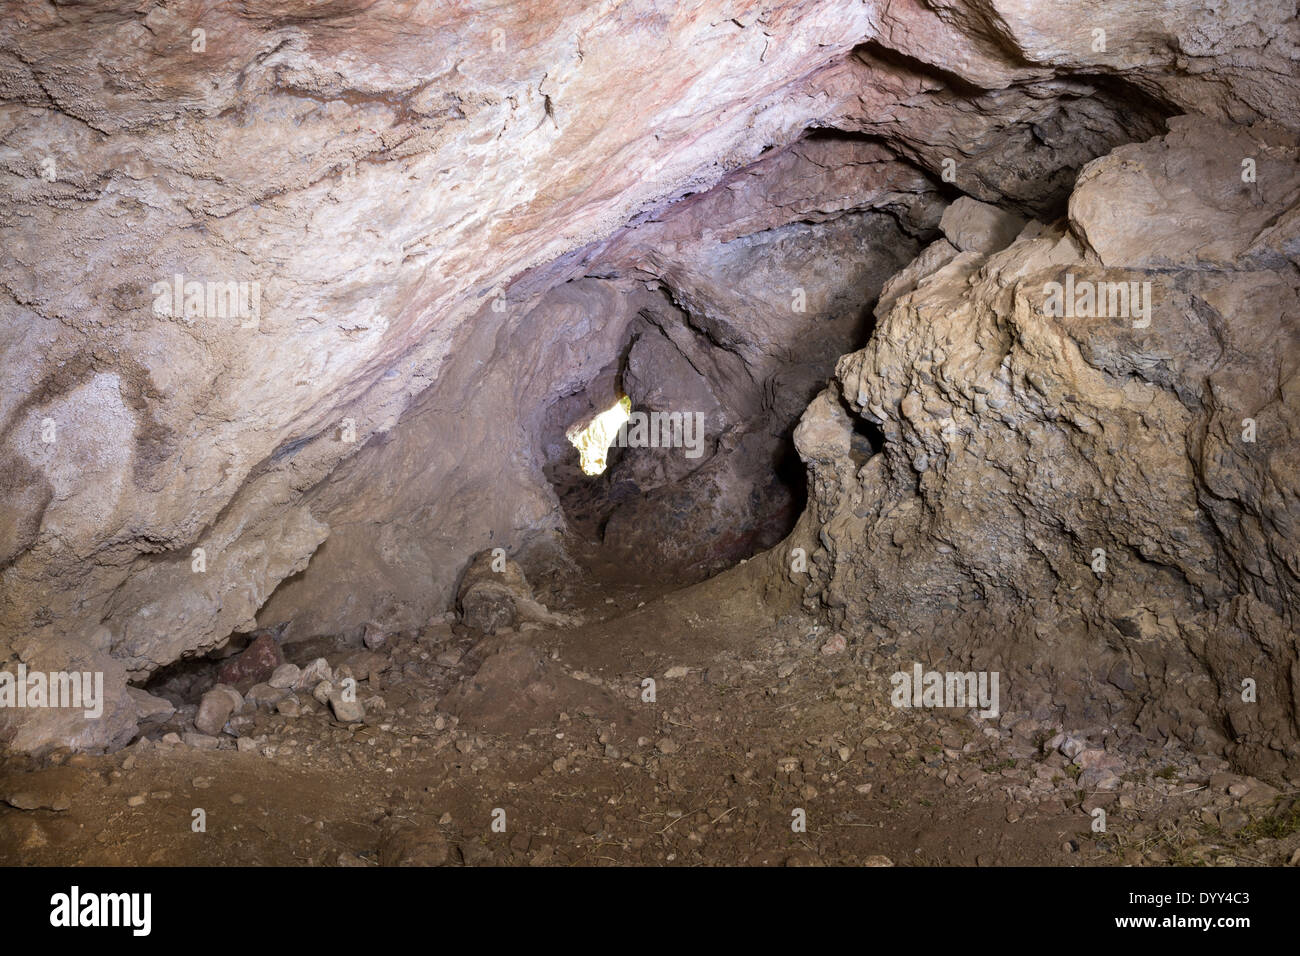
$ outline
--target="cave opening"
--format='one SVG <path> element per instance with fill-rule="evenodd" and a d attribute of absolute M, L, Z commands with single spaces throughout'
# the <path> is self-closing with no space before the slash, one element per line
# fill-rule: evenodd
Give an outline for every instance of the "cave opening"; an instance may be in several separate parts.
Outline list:
<path fill-rule="evenodd" d="M 764 360 L 746 357 L 741 343 L 725 335 L 730 319 L 694 315 L 661 289 L 644 302 L 629 322 L 616 358 L 580 386 L 552 402 L 539 419 L 541 468 L 556 496 L 576 558 L 595 574 L 634 573 L 638 580 L 667 588 L 703 580 L 773 546 L 789 533 L 805 504 L 805 471 L 792 442 L 798 396 L 777 402 L 786 376 L 798 375 L 809 399 L 820 385 L 815 376 L 829 373 L 829 360 L 821 368 L 801 357 L 770 364 L 769 379 L 756 381 L 752 371 Z M 841 321 L 846 336 L 860 325 L 860 307 Z"/>

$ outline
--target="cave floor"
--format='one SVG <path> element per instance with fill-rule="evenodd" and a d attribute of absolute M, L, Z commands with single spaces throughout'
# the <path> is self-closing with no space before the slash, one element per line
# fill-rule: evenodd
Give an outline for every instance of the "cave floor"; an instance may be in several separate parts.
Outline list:
<path fill-rule="evenodd" d="M 888 702 L 888 675 L 897 665 L 858 643 L 838 649 L 834 633 L 798 612 L 775 616 L 738 573 L 655 597 L 634 586 L 588 595 L 584 626 L 563 630 L 533 628 L 487 637 L 458 631 L 447 640 L 414 634 L 362 655 L 363 697 L 373 697 L 365 724 L 342 725 L 306 695 L 302 717 L 259 711 L 244 751 L 164 742 L 165 724 L 120 753 L 11 760 L 0 789 L 0 863 L 39 865 L 377 865 L 381 864 L 556 865 L 666 864 L 671 865 L 958 865 L 1277 864 L 1300 858 L 1297 820 L 1278 816 L 1275 793 L 1193 757 L 1164 751 L 1129 767 L 1119 791 L 1088 794 L 1078 789 L 1066 763 L 1041 745 L 1053 728 L 1033 729 L 1021 714 L 983 722 L 956 711 L 895 710 Z M 290 657 L 358 655 L 356 648 L 325 652 L 315 643 L 288 652 Z M 1106 832 L 1092 832 L 1097 807 L 1106 811 Z M 643 700 L 645 677 L 654 678 L 655 701 Z M 196 809 L 204 810 L 205 832 L 195 832 Z"/>

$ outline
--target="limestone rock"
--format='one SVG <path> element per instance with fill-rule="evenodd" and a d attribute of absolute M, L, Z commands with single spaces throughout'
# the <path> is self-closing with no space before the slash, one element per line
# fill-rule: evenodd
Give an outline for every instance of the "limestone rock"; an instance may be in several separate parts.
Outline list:
<path fill-rule="evenodd" d="M 570 616 L 552 612 L 535 600 L 530 586 L 517 562 L 499 555 L 495 557 L 491 550 L 477 555 L 466 571 L 459 590 L 458 601 L 464 625 L 494 635 L 498 629 L 512 627 L 523 621 L 533 621 L 552 626 L 568 626 L 574 622 Z M 494 571 L 494 564 L 501 569 Z"/>
<path fill-rule="evenodd" d="M 349 701 L 341 691 L 333 691 L 328 696 L 329 705 L 336 719 L 343 723 L 352 723 L 364 720 L 366 711 L 364 704 L 355 697 Z"/>
<path fill-rule="evenodd" d="M 1019 216 L 985 203 L 964 196 L 959 198 L 944 211 L 940 225 L 943 235 L 961 252 L 974 252 L 987 255 L 1000 250 L 1011 244 L 1026 224 Z"/>
<path fill-rule="evenodd" d="M 235 688 L 220 684 L 205 693 L 201 699 L 198 712 L 195 718 L 195 727 L 199 732 L 212 736 L 219 735 L 232 714 L 236 713 L 243 707 L 243 698 Z"/>
<path fill-rule="evenodd" d="M 259 683 L 252 687 L 245 696 L 246 700 L 259 708 L 274 709 L 277 704 L 291 693 L 288 689 L 275 687 L 268 683 Z"/>
<path fill-rule="evenodd" d="M 1012 695 L 1045 692 L 1078 725 L 1132 726 L 1156 740 L 1226 741 L 1230 757 L 1260 777 L 1295 769 L 1297 709 L 1289 689 L 1297 639 L 1283 621 L 1300 608 L 1300 578 L 1287 531 L 1300 525 L 1300 334 L 1291 318 L 1300 311 L 1292 252 L 1300 235 L 1300 220 L 1289 215 L 1300 180 L 1300 141 L 1267 131 L 1184 117 L 1165 136 L 1122 149 L 1086 168 L 1070 201 L 1069 231 L 1033 224 L 1010 246 L 992 253 L 940 254 L 917 281 L 899 286 L 867 348 L 841 358 L 834 384 L 809 407 L 795 441 L 811 472 L 811 510 L 822 545 L 809 561 L 808 603 L 837 620 L 867 620 L 925 635 L 941 629 L 959 667 L 1000 669 Z M 882 450 L 864 462 L 852 457 L 841 403 L 884 436 Z M 1269 184 L 1243 190 L 1240 157 L 1267 156 Z M 1247 672 L 1269 691 L 1247 706 L 1232 689 Z M 1080 748 L 1100 778 L 1107 755 Z M 1243 431 L 1244 418 L 1257 422 L 1258 434 Z"/>
<path fill-rule="evenodd" d="M 295 687 L 302 676 L 302 672 L 297 665 L 290 663 L 284 663 L 275 668 L 268 681 L 273 688 L 289 689 Z"/>
<path fill-rule="evenodd" d="M 128 697 L 134 702 L 136 711 L 136 718 L 139 722 L 158 721 L 166 720 L 175 713 L 175 706 L 169 701 L 161 697 L 155 696 L 137 687 L 128 686 L 124 689 Z"/>

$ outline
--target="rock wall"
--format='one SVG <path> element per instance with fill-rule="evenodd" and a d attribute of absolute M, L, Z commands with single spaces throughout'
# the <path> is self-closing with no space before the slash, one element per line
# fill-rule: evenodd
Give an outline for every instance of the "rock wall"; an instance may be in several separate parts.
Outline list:
<path fill-rule="evenodd" d="M 1052 225 L 1022 222 L 966 199 L 950 207 L 941 225 L 945 234 L 885 288 L 871 345 L 840 360 L 833 384 L 809 407 L 794 438 L 814 477 L 809 531 L 817 536 L 805 597 L 839 621 L 884 625 L 925 658 L 1003 671 L 1004 691 L 1026 710 L 1052 712 L 1095 733 L 1130 726 L 1142 743 L 1173 737 L 1227 753 L 1250 772 L 1276 776 L 1300 759 L 1300 666 L 1295 627 L 1300 601 L 1300 565 L 1292 542 L 1300 519 L 1300 142 L 1292 132 L 1178 117 L 1168 135 L 1117 150 L 1085 167 L 1070 198 L 1068 219 Z M 852 454 L 851 436 L 863 420 L 884 433 L 883 451 L 863 462 Z M 1254 179 L 1243 182 L 1246 159 L 1255 163 Z M 1136 296 L 1121 310 L 1120 286 Z"/>
<path fill-rule="evenodd" d="M 871 33 L 871 6 L 791 2 L 768 6 L 760 22 L 743 4 L 460 4 L 348 3 L 15 5 L 0 23 L 3 303 L 0 480 L 8 504 L 0 531 L 0 658 L 68 639 L 105 668 L 110 657 L 138 679 L 170 660 L 216 647 L 312 555 L 329 531 L 300 500 L 366 442 L 390 432 L 404 410 L 436 380 L 477 316 L 511 278 L 608 234 L 636 215 L 789 141 L 820 116 L 812 77 Z M 231 282 L 245 283 L 243 308 L 220 295 Z M 166 301 L 175 275 L 182 276 L 179 302 Z M 195 547 L 205 551 L 203 578 L 193 571 Z M 358 591 L 383 595 L 381 579 Z"/>
<path fill-rule="evenodd" d="M 333 592 L 313 628 L 369 618 L 418 591 L 425 607 L 446 606 L 461 568 L 487 542 L 564 525 L 531 425 L 571 383 L 559 375 L 516 390 L 528 318 L 551 291 L 590 274 L 593 284 L 554 296 L 631 297 L 594 316 L 560 304 L 531 320 L 538 336 L 558 344 L 590 323 L 595 342 L 629 316 L 648 276 L 676 280 L 682 314 L 762 341 L 773 317 L 738 315 L 686 251 L 658 262 L 625 238 L 724 181 L 735 202 L 714 242 L 748 244 L 760 231 L 878 210 L 905 225 L 896 193 L 966 194 L 1048 219 L 1059 211 L 1078 167 L 1118 145 L 1151 137 L 1170 113 L 1191 112 L 1235 123 L 1295 123 L 1296 11 L 1280 1 L 1227 12 L 1187 3 L 893 2 L 668 2 L 409 5 L 401 2 L 194 3 L 9 4 L 0 23 L 0 342 L 5 387 L 0 395 L 0 660 L 82 664 L 109 672 L 117 723 L 76 732 L 6 719 L 2 736 L 36 745 L 111 746 L 130 730 L 132 703 L 121 686 L 183 656 L 205 653 L 263 617 L 307 616 L 317 594 Z M 878 161 L 839 157 L 822 177 L 784 176 L 795 191 L 747 198 L 737 172 L 767 157 L 815 165 L 826 143 L 788 152 L 808 130 L 839 130 L 880 151 Z M 429 410 L 444 426 L 404 428 Z"/>

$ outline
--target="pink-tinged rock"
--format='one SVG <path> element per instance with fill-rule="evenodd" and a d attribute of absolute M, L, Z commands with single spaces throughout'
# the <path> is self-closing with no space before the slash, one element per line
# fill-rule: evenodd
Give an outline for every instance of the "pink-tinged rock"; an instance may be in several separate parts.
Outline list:
<path fill-rule="evenodd" d="M 241 653 L 225 662 L 218 672 L 218 682 L 236 687 L 242 692 L 247 692 L 253 685 L 268 681 L 284 660 L 281 650 L 270 633 L 263 633 L 252 642 Z"/>
<path fill-rule="evenodd" d="M 822 655 L 826 656 L 830 656 L 841 653 L 846 649 L 847 645 L 845 637 L 841 634 L 836 634 L 831 637 L 822 645 L 821 650 Z"/>

